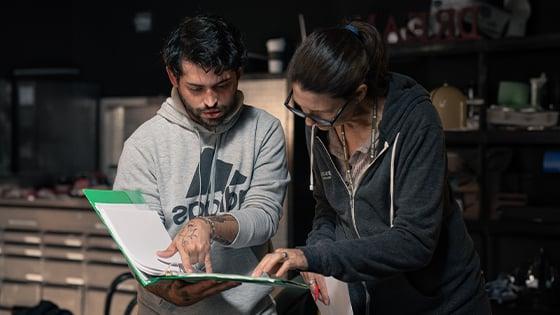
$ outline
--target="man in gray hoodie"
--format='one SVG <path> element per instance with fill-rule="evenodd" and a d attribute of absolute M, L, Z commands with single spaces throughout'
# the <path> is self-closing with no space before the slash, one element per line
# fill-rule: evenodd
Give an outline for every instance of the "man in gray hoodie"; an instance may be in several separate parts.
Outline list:
<path fill-rule="evenodd" d="M 119 163 L 114 189 L 141 190 L 150 209 L 157 212 L 173 240 L 169 247 L 158 253 L 161 257 L 168 257 L 178 252 L 187 272 L 203 270 L 222 273 L 249 274 L 266 251 L 266 245 L 277 229 L 289 177 L 287 169 L 284 135 L 279 121 L 267 113 L 244 104 L 242 92 L 236 89 L 246 55 L 239 31 L 219 17 L 199 16 L 185 19 L 171 35 L 163 50 L 163 56 L 168 76 L 173 86 L 170 97 L 164 102 L 156 115 L 138 128 L 126 142 Z M 139 314 L 198 314 L 202 313 L 243 314 L 274 314 L 275 310 L 269 295 L 270 287 L 252 284 L 222 283 L 207 281 L 191 284 L 176 280 L 138 288 Z"/>

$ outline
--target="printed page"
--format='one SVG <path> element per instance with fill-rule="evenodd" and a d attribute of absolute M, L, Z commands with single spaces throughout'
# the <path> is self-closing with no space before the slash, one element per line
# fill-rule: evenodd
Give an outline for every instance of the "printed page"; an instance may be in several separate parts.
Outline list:
<path fill-rule="evenodd" d="M 330 301 L 330 305 L 324 305 L 321 301 L 317 300 L 316 303 L 321 315 L 353 315 L 353 311 L 351 305 L 347 283 L 343 282 L 332 277 L 325 277 L 326 286 Z"/>
<path fill-rule="evenodd" d="M 261 277 L 256 277 L 234 274 L 212 273 L 179 273 L 176 277 L 188 281 L 212 280 L 221 281 L 231 281 L 246 282 L 262 284 L 268 285 L 283 286 L 289 286 L 307 289 L 307 287 L 305 284 L 287 280 L 279 278 Z"/>
<path fill-rule="evenodd" d="M 282 279 L 278 279 L 262 277 L 255 277 L 233 274 L 209 273 L 200 272 L 187 274 L 180 272 L 178 267 L 181 263 L 180 254 L 176 254 L 170 258 L 164 259 L 157 256 L 156 251 L 165 249 L 170 244 L 171 240 L 158 214 L 150 209 L 144 204 L 95 203 L 95 206 L 123 253 L 136 268 L 147 275 L 155 276 L 160 279 L 179 279 L 189 282 L 196 282 L 204 280 L 229 281 L 236 281 L 278 286 L 286 286 L 307 289 L 305 284 Z M 142 276 L 145 284 L 150 282 L 148 277 Z M 167 270 L 172 271 L 165 276 Z"/>
<path fill-rule="evenodd" d="M 177 254 L 172 257 L 165 260 L 157 257 L 156 251 L 165 249 L 171 243 L 171 239 L 160 219 L 159 215 L 143 204 L 109 204 L 97 203 L 95 206 L 102 216 L 116 241 L 120 246 L 123 252 L 128 258 L 134 262 L 137 268 L 148 274 L 155 275 L 162 275 L 169 266 L 165 261 L 176 264 L 181 264 L 180 256 Z"/>

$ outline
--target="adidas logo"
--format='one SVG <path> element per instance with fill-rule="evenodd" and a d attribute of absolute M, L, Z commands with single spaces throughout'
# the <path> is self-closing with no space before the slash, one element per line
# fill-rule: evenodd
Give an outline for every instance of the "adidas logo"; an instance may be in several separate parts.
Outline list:
<path fill-rule="evenodd" d="M 240 207 L 245 198 L 246 192 L 242 190 L 238 192 L 234 191 L 234 186 L 244 184 L 248 178 L 237 170 L 233 170 L 233 164 L 217 159 L 214 171 L 214 200 L 205 200 L 211 191 L 211 170 L 214 153 L 214 148 L 205 148 L 202 153 L 199 164 L 186 193 L 187 205 L 179 205 L 173 208 L 173 220 L 176 225 L 180 225 L 188 219 L 191 219 L 197 216 L 206 216 L 215 214 L 219 212 L 227 212 Z"/>

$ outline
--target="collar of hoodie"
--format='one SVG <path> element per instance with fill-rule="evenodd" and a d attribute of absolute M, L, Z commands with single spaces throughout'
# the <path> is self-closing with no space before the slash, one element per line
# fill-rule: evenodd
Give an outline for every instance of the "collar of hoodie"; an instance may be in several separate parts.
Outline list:
<path fill-rule="evenodd" d="M 244 95 L 240 90 L 236 91 L 234 103 L 235 109 L 224 121 L 213 129 L 208 129 L 194 121 L 189 117 L 185 109 L 184 105 L 179 96 L 178 90 L 174 87 L 171 92 L 171 97 L 168 97 L 158 112 L 159 115 L 171 121 L 199 134 L 221 134 L 229 130 L 236 122 L 240 115 L 244 99 Z"/>
<path fill-rule="evenodd" d="M 201 170 L 198 171 L 199 181 L 199 203 L 202 203 L 202 197 L 204 193 L 206 200 L 213 200 L 215 195 L 216 167 L 216 163 L 222 140 L 222 135 L 234 126 L 240 116 L 243 106 L 244 97 L 242 92 L 238 90 L 235 95 L 235 110 L 229 116 L 225 118 L 223 122 L 211 130 L 199 124 L 191 119 L 188 115 L 182 102 L 177 89 L 173 88 L 171 92 L 171 97 L 167 98 L 158 112 L 158 115 L 191 131 L 196 134 L 199 145 L 199 156 L 202 157 L 203 146 L 210 146 L 214 148 L 212 159 L 208 186 L 210 191 L 202 192 L 202 185 Z"/>

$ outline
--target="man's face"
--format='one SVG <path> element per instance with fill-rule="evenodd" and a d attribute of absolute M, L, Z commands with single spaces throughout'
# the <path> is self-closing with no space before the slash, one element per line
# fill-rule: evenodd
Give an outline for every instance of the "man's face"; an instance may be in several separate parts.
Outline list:
<path fill-rule="evenodd" d="M 172 85 L 177 88 L 180 97 L 190 118 L 208 129 L 212 129 L 222 123 L 235 109 L 235 95 L 238 85 L 238 71 L 231 70 L 225 71 L 220 75 L 216 75 L 213 70 L 207 71 L 195 64 L 188 61 L 182 61 L 182 73 L 178 78 L 173 74 L 170 69 L 166 69 Z"/>

